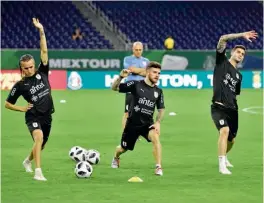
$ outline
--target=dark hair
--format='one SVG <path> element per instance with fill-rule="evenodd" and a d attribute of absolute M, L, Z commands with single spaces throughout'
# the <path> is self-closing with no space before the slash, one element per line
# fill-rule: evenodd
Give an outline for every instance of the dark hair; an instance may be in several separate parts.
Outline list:
<path fill-rule="evenodd" d="M 152 61 L 147 65 L 146 69 L 155 68 L 161 69 L 161 67 L 160 63 L 153 61 Z"/>
<path fill-rule="evenodd" d="M 246 49 L 245 46 L 241 45 L 235 45 L 235 47 L 231 50 L 234 51 L 238 48 L 240 48 L 244 50 L 246 53 Z"/>
<path fill-rule="evenodd" d="M 21 64 L 21 62 L 26 62 L 32 59 L 34 60 L 34 57 L 33 56 L 29 54 L 24 54 L 26 55 L 21 56 L 19 62 L 19 66 L 22 78 L 23 78 Z"/>

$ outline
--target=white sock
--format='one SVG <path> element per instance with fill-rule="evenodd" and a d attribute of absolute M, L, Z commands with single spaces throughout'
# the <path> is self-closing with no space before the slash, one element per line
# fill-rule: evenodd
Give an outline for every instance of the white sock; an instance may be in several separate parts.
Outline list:
<path fill-rule="evenodd" d="M 35 168 L 35 173 L 43 174 L 42 173 L 42 172 L 41 168 Z"/>
<path fill-rule="evenodd" d="M 30 162 L 29 157 L 26 157 L 25 162 L 30 163 L 31 161 Z"/>
<path fill-rule="evenodd" d="M 226 160 L 226 156 L 221 156 L 217 157 L 219 158 L 219 166 L 222 167 L 226 167 L 225 162 Z"/>
<path fill-rule="evenodd" d="M 156 168 L 161 168 L 161 165 L 160 164 L 156 164 Z"/>

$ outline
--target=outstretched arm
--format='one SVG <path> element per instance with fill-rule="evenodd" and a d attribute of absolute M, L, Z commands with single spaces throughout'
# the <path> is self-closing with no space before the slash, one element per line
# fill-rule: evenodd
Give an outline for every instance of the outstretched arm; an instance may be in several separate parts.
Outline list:
<path fill-rule="evenodd" d="M 120 73 L 119 77 L 113 82 L 112 86 L 112 90 L 117 91 L 119 91 L 119 86 L 121 82 L 121 80 L 129 75 L 130 71 L 126 69 L 123 69 Z"/>
<path fill-rule="evenodd" d="M 46 39 L 44 30 L 43 26 L 39 21 L 38 19 L 34 18 L 33 19 L 33 23 L 35 27 L 39 30 L 40 38 L 40 57 L 43 64 L 43 65 L 47 65 L 48 63 L 48 52 Z"/>
<path fill-rule="evenodd" d="M 244 37 L 247 41 L 252 42 L 251 39 L 257 39 L 255 38 L 259 35 L 254 31 L 250 31 L 246 32 L 233 34 L 230 34 L 222 35 L 219 40 L 217 47 L 217 51 L 220 53 L 221 53 L 225 50 L 227 42 L 227 41 L 243 37 L 243 39 Z"/>

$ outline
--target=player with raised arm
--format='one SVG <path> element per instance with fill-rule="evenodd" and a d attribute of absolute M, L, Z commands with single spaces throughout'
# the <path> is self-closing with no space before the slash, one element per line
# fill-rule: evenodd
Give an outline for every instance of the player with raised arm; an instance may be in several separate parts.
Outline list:
<path fill-rule="evenodd" d="M 124 60 L 124 69 L 126 69 L 130 70 L 130 74 L 128 76 L 126 80 L 129 81 L 135 80 L 140 81 L 138 80 L 143 80 L 146 75 L 146 67 L 149 62 L 150 61 L 146 58 L 142 57 L 143 49 L 143 44 L 140 42 L 134 42 L 133 45 L 132 49 L 133 51 L 133 55 L 125 57 Z M 132 100 L 132 94 L 128 92 L 125 97 L 125 112 L 122 119 L 122 125 L 124 129 L 126 122 L 126 121 L 128 117 L 129 108 L 130 108 Z"/>
<path fill-rule="evenodd" d="M 28 157 L 24 160 L 23 165 L 25 168 L 26 172 L 32 172 L 31 162 L 34 158 L 35 162 L 35 171 L 34 180 L 46 181 L 47 180 L 44 176 L 41 169 L 41 151 L 45 145 L 48 140 L 51 128 L 52 118 L 52 114 L 54 111 L 53 100 L 51 94 L 51 89 L 48 78 L 49 74 L 48 56 L 48 52 L 45 34 L 44 29 L 41 23 L 35 18 L 33 18 L 33 23 L 35 27 L 39 30 L 40 38 L 40 55 L 41 61 L 37 70 L 36 71 L 35 65 L 35 61 L 32 55 L 27 54 L 22 56 L 19 61 L 19 65 L 22 77 L 22 79 L 15 84 L 10 92 L 8 97 L 5 103 L 5 107 L 11 110 L 25 112 L 25 119 L 26 123 L 34 141 L 33 148 Z M 28 102 L 28 106 L 19 106 L 15 105 L 16 101 L 21 95 Z"/>
<path fill-rule="evenodd" d="M 246 49 L 243 45 L 237 45 L 232 49 L 231 53 L 231 57 L 228 59 L 226 56 L 226 47 L 227 41 L 242 37 L 251 42 L 251 39 L 256 39 L 257 35 L 256 31 L 250 31 L 242 33 L 234 34 L 229 34 L 221 36 L 217 46 L 216 55 L 216 65 L 214 70 L 213 81 L 213 95 L 211 109 L 211 115 L 214 122 L 219 132 L 218 148 L 219 166 L 219 172 L 222 174 L 231 174 L 227 167 L 233 167 L 233 165 L 228 161 L 227 157 L 227 153 L 231 150 L 234 143 L 238 128 L 238 107 L 237 103 L 236 96 L 240 94 L 241 89 L 242 75 L 237 69 L 238 63 L 242 62 L 244 58 Z"/>
<path fill-rule="evenodd" d="M 112 85 L 112 89 L 119 92 L 124 93 L 131 92 L 133 99 L 131 105 L 131 110 L 124 129 L 121 140 L 121 144 L 116 149 L 112 163 L 111 168 L 118 168 L 120 160 L 119 159 L 121 154 L 129 150 L 133 151 L 136 141 L 140 135 L 144 137 L 148 142 L 152 142 L 153 146 L 153 153 L 156 163 L 155 175 L 164 175 L 161 166 L 161 146 L 159 137 L 160 135 L 160 123 L 164 115 L 164 110 L 165 110 L 163 94 L 162 90 L 155 85 L 159 79 L 161 67 L 160 63 L 154 62 L 150 62 L 146 68 L 146 79 L 139 81 L 131 81 L 124 83 L 119 84 L 123 78 L 128 76 L 130 72 L 129 70 L 122 70 L 120 74 L 119 78 L 116 79 Z M 155 109 L 157 105 L 158 113 L 155 123 L 153 122 L 153 116 Z"/>

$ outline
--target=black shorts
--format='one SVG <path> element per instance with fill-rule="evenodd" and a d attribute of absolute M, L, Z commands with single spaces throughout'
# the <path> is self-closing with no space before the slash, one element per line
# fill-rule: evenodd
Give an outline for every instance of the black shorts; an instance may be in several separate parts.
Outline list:
<path fill-rule="evenodd" d="M 237 111 L 233 109 L 227 108 L 219 104 L 214 103 L 214 104 L 211 105 L 211 115 L 217 129 L 219 130 L 223 127 L 229 127 L 229 132 L 228 141 L 230 141 L 230 142 L 236 137 L 238 129 L 238 111 Z"/>
<path fill-rule="evenodd" d="M 128 113 L 129 111 L 129 109 L 132 105 L 133 99 L 133 95 L 130 93 L 126 93 L 125 100 L 125 113 Z"/>
<path fill-rule="evenodd" d="M 122 136 L 121 140 L 121 144 L 122 148 L 126 150 L 131 150 L 131 152 L 134 148 L 135 144 L 137 140 L 140 135 L 145 138 L 148 142 L 152 142 L 148 139 L 149 131 L 155 128 L 151 127 L 151 128 L 149 127 L 153 124 L 149 124 L 141 126 L 136 126 L 131 123 L 127 122 L 124 130 Z"/>
<path fill-rule="evenodd" d="M 40 129 L 43 133 L 43 140 L 42 147 L 43 149 L 48 140 L 50 134 L 52 121 L 52 116 L 50 115 L 44 115 L 46 116 L 30 117 L 26 117 L 26 124 L 30 132 L 33 139 L 34 140 L 32 132 L 37 129 Z"/>

